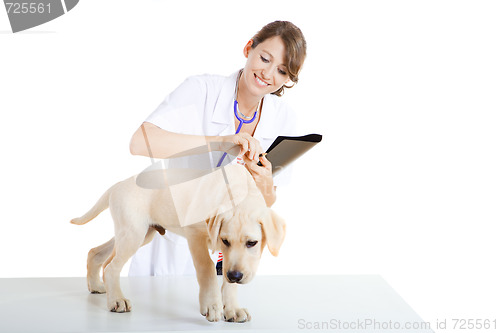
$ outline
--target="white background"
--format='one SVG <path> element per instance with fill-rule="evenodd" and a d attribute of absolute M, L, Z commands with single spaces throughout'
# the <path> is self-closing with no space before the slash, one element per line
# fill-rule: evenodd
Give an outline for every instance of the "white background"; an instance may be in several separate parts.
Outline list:
<path fill-rule="evenodd" d="M 244 65 L 243 45 L 265 24 L 277 19 L 290 20 L 301 28 L 308 42 L 308 57 L 298 85 L 284 96 L 298 113 L 303 133 L 323 133 L 324 141 L 295 164 L 293 184 L 279 190 L 275 210 L 288 221 L 287 238 L 278 259 L 265 252 L 259 274 L 380 274 L 427 321 L 456 318 L 493 319 L 499 312 L 499 248 L 498 235 L 500 187 L 500 4 L 495 1 L 262 1 L 240 2 L 232 1 L 82 0 L 71 12 L 51 22 L 22 33 L 12 34 L 5 11 L 0 10 L 0 100 L 1 188 L 0 277 L 86 276 L 86 251 L 112 237 L 112 225 L 108 211 L 84 227 L 69 225 L 69 220 L 86 212 L 110 185 L 146 168 L 150 159 L 130 156 L 127 145 L 133 132 L 170 91 L 190 75 L 206 73 L 229 75 Z"/>

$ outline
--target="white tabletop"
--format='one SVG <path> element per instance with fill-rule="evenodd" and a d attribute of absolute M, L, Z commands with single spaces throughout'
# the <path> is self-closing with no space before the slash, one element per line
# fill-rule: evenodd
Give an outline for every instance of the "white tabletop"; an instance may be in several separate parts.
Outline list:
<path fill-rule="evenodd" d="M 52 278 L 0 279 L 0 332 L 144 332 L 173 331 L 212 332 L 251 331 L 265 332 L 290 331 L 369 332 L 399 332 L 396 325 L 421 326 L 426 324 L 381 277 L 376 275 L 346 275 L 342 276 L 258 276 L 251 283 L 239 287 L 240 305 L 249 309 L 252 319 L 249 323 L 210 323 L 199 313 L 198 298 L 198 286 L 195 277 L 136 277 L 122 278 L 121 283 L 125 296 L 131 300 L 133 309 L 131 313 L 111 313 L 106 309 L 106 295 L 91 294 L 87 291 L 85 278 Z M 429 329 L 404 329 L 404 332 L 433 332 Z"/>

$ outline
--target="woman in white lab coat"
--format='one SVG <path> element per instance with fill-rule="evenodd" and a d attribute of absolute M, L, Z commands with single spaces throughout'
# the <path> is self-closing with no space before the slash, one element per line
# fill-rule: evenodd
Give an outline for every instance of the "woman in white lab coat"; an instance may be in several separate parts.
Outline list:
<path fill-rule="evenodd" d="M 276 201 L 276 187 L 285 182 L 289 176 L 285 170 L 273 179 L 271 171 L 273 165 L 260 153 L 264 153 L 278 135 L 295 135 L 296 120 L 293 110 L 279 98 L 285 90 L 297 83 L 299 73 L 306 55 L 306 43 L 301 31 L 292 23 L 284 21 L 275 21 L 262 28 L 245 46 L 243 52 L 247 60 L 244 68 L 228 77 L 213 75 L 190 76 L 178 88 L 168 95 L 160 106 L 151 114 L 134 134 L 130 144 L 131 154 L 159 158 L 167 158 L 180 152 L 215 142 L 239 145 L 245 165 L 254 178 L 269 207 Z M 141 248 L 132 259 L 129 275 L 195 274 L 186 239 L 168 232 L 162 237 L 157 234 L 151 243 Z M 240 119 L 245 119 L 238 134 L 235 134 L 240 124 Z M 260 161 L 262 166 L 256 165 Z"/>

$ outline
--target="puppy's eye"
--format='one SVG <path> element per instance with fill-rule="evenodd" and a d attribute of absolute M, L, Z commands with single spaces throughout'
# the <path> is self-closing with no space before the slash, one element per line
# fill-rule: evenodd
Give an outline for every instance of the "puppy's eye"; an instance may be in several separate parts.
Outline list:
<path fill-rule="evenodd" d="M 221 240 L 225 246 L 226 245 L 228 248 L 230 245 L 229 241 L 226 240 L 228 239 L 221 239 Z"/>
<path fill-rule="evenodd" d="M 246 246 L 247 248 L 251 248 L 255 246 L 258 242 L 259 241 L 247 241 Z"/>

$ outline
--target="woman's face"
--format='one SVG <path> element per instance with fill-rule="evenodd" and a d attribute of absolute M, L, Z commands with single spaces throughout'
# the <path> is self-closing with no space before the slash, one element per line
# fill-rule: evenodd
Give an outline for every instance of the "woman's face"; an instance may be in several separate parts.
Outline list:
<path fill-rule="evenodd" d="M 243 73 L 242 78 L 244 80 L 245 86 L 251 94 L 261 97 L 265 95 L 276 91 L 289 81 L 289 77 L 284 63 L 285 59 L 285 45 L 280 36 L 275 36 L 267 39 L 259 44 L 253 50 L 251 47 L 254 41 L 250 40 L 244 48 L 244 54 L 247 60 Z"/>

